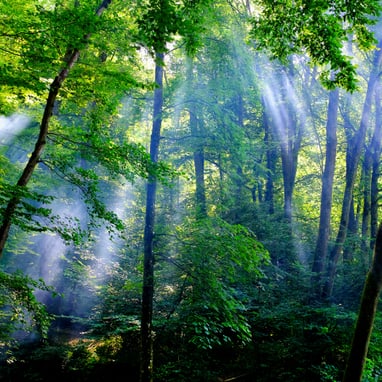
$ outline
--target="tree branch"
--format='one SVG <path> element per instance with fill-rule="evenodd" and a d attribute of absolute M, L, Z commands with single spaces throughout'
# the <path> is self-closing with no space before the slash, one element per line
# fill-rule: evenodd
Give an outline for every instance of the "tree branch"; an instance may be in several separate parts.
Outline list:
<path fill-rule="evenodd" d="M 44 111 L 40 126 L 40 131 L 33 151 L 17 183 L 17 186 L 26 187 L 36 167 L 40 160 L 41 155 L 45 147 L 51 118 L 53 114 L 53 110 L 56 99 L 64 81 L 68 77 L 70 69 L 73 67 L 78 60 L 80 53 L 79 49 L 74 49 L 68 56 L 65 66 L 56 77 L 51 84 Z M 1 258 L 8 237 L 14 215 L 17 207 L 21 199 L 21 195 L 16 195 L 10 199 L 3 213 L 3 217 L 2 224 L 0 228 L 0 256 Z M 107 8 L 111 2 L 111 0 L 104 0 L 98 8 L 95 15 L 100 16 Z M 88 42 L 91 35 L 87 34 L 84 38 Z"/>

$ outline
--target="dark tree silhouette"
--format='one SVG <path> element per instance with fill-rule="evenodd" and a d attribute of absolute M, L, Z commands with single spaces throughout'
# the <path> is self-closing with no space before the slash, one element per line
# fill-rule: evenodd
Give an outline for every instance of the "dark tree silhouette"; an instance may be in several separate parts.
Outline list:
<path fill-rule="evenodd" d="M 369 343 L 379 298 L 382 287 L 382 224 L 380 224 L 375 244 L 373 262 L 370 270 L 367 276 L 361 300 L 361 303 L 351 349 L 344 376 L 343 382 L 360 382 L 368 350 Z"/>
<path fill-rule="evenodd" d="M 155 175 L 150 175 L 148 181 L 146 195 L 146 208 L 144 238 L 144 258 L 143 279 L 142 302 L 141 331 L 141 382 L 149 382 L 153 380 L 153 342 L 152 319 L 153 307 L 154 285 L 154 253 L 153 248 L 156 198 L 157 182 Z M 156 53 L 155 82 L 157 86 L 154 92 L 154 97 L 153 120 L 150 147 L 150 156 L 153 163 L 158 163 L 158 157 L 162 120 L 163 98 L 163 53 Z"/>

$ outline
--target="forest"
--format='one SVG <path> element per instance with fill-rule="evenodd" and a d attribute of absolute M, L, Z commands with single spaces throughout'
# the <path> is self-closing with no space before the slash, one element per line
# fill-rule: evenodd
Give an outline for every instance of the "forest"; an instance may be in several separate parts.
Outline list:
<path fill-rule="evenodd" d="M 0 27 L 0 382 L 26 381 L 239 382 L 361 382 L 382 381 L 382 314 L 378 308 L 382 281 L 381 157 L 382 143 L 382 35 L 381 2 L 374 0 L 140 0 L 1 0 Z"/>

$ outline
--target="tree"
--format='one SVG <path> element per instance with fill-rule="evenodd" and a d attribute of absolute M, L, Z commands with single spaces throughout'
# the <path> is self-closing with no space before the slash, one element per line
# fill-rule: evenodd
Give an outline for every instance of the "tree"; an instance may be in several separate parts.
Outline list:
<path fill-rule="evenodd" d="M 382 142 L 382 127 L 381 120 L 382 116 L 381 101 L 381 88 L 380 84 L 376 87 L 375 97 L 376 113 L 375 124 L 375 128 L 373 138 L 370 149 L 372 157 L 372 169 L 370 191 L 370 210 L 371 208 L 370 217 L 370 226 L 371 224 L 370 233 L 371 238 L 370 243 L 370 248 L 374 247 L 378 229 L 378 220 L 379 192 L 378 187 L 380 159 L 382 147 L 381 140 Z"/>
<path fill-rule="evenodd" d="M 265 109 L 264 100 L 263 103 L 263 123 L 265 132 L 264 135 L 264 143 L 266 147 L 266 166 L 267 170 L 265 191 L 265 195 L 264 200 L 267 205 L 267 209 L 269 214 L 273 214 L 275 209 L 274 204 L 274 177 L 276 166 L 277 152 L 274 141 L 272 130 L 269 125 L 269 121 L 266 114 Z"/>
<path fill-rule="evenodd" d="M 291 224 L 292 220 L 292 201 L 298 163 L 298 157 L 302 142 L 306 123 L 305 113 L 300 110 L 301 106 L 296 104 L 297 100 L 294 94 L 294 86 L 293 69 L 279 68 L 280 74 L 276 74 L 274 79 L 270 79 L 267 88 L 265 99 L 266 112 L 270 113 L 267 120 L 271 120 L 272 131 L 280 147 L 280 152 L 283 178 L 284 200 L 284 212 L 286 220 Z M 274 89 L 278 90 L 276 93 Z"/>
<path fill-rule="evenodd" d="M 380 293 L 382 289 L 382 226 L 380 224 L 375 244 L 373 262 L 366 279 L 360 305 L 358 317 L 355 329 L 350 352 L 343 380 L 343 382 L 360 382 L 368 350 L 370 338 L 372 331 Z"/>
<path fill-rule="evenodd" d="M 189 84 L 189 107 L 188 105 L 190 133 L 195 142 L 194 147 L 193 157 L 195 176 L 195 196 L 196 214 L 204 218 L 207 214 L 206 196 L 205 183 L 205 157 L 203 140 L 202 138 L 205 134 L 203 127 L 203 115 L 198 115 L 197 108 L 197 101 L 194 97 L 195 91 L 192 90 L 196 88 L 194 84 L 195 81 L 193 77 L 193 64 L 192 59 L 189 59 L 187 63 L 187 81 Z"/>
<path fill-rule="evenodd" d="M 141 382 L 152 381 L 153 375 L 153 338 L 152 321 L 153 305 L 154 283 L 154 256 L 153 245 L 154 233 L 155 211 L 155 205 L 157 181 L 154 177 L 150 177 L 147 184 L 146 199 L 146 208 L 144 238 L 144 258 L 143 279 L 142 302 L 141 333 Z M 163 95 L 163 53 L 156 53 L 155 80 L 156 88 L 154 92 L 153 123 L 150 144 L 150 153 L 151 159 L 155 164 L 158 160 L 158 155 L 162 117 Z"/>
<path fill-rule="evenodd" d="M 339 99 L 339 88 L 330 92 L 328 106 L 326 130 L 326 151 L 325 168 L 322 177 L 321 203 L 320 210 L 320 221 L 313 262 L 312 271 L 314 273 L 313 282 L 314 293 L 319 297 L 321 296 L 321 283 L 322 273 L 325 268 L 325 263 L 327 256 L 328 245 L 330 234 L 330 227 L 332 207 L 334 173 L 335 169 L 337 142 L 337 119 Z"/>
<path fill-rule="evenodd" d="M 378 227 L 378 185 L 377 187 L 379 175 L 378 176 L 379 161 L 381 150 L 381 137 L 380 114 L 380 84 L 378 83 L 376 87 L 374 105 L 375 103 L 375 126 L 365 150 L 362 169 L 363 204 L 362 217 L 362 226 L 361 230 L 362 242 L 362 249 L 365 254 L 373 250 L 375 240 Z"/>
<path fill-rule="evenodd" d="M 189 29 L 191 25 L 187 24 L 193 22 L 196 29 L 201 19 L 197 22 L 194 18 L 201 11 L 197 9 L 203 2 L 192 4 L 174 4 L 170 1 L 154 1 L 149 2 L 144 10 L 139 21 L 140 29 L 139 37 L 155 58 L 155 79 L 154 102 L 152 120 L 152 129 L 150 143 L 150 156 L 153 163 L 157 163 L 158 159 L 162 122 L 163 94 L 163 76 L 164 54 L 167 49 L 167 45 L 172 39 L 174 35 L 178 33 L 184 36 L 189 53 L 194 49 L 197 36 L 195 30 Z M 155 176 L 151 176 L 148 180 L 146 194 L 146 211 L 144 237 L 144 257 L 141 328 L 141 363 L 140 378 L 141 382 L 149 382 L 153 380 L 153 337 L 152 322 L 154 287 L 154 233 L 157 180 Z M 184 20 L 179 16 L 184 11 L 189 14 L 189 18 Z M 162 20 L 167 20 L 167 25 L 162 24 Z"/>
<path fill-rule="evenodd" d="M 53 317 L 49 315 L 44 305 L 35 298 L 34 291 L 37 289 L 47 291 L 52 291 L 42 280 L 36 281 L 24 275 L 20 272 L 16 272 L 11 275 L 1 271 L 0 274 L 0 289 L 2 292 L 0 302 L 0 306 L 4 313 L 1 317 L 0 322 L 1 333 L 0 337 L 2 342 L 9 346 L 13 340 L 12 336 L 16 330 L 32 331 L 33 326 L 37 327 L 39 335 L 43 339 L 47 338 L 51 321 Z"/>
<path fill-rule="evenodd" d="M 346 131 L 348 142 L 346 154 L 346 179 L 345 189 L 343 197 L 341 217 L 340 224 L 334 246 L 330 253 L 325 283 L 323 291 L 323 296 L 327 298 L 331 296 L 337 263 L 342 252 L 343 245 L 345 241 L 349 221 L 349 217 L 353 193 L 354 184 L 356 179 L 357 170 L 364 144 L 367 130 L 370 122 L 372 101 L 374 97 L 374 93 L 379 77 L 380 66 L 382 61 L 382 51 L 381 53 L 382 42 L 379 42 L 377 49 L 375 51 L 372 66 L 372 70 L 369 79 L 359 129 L 353 134 L 351 134 L 351 124 L 348 126 Z"/>
<path fill-rule="evenodd" d="M 351 37 L 356 40 L 361 49 L 367 50 L 373 47 L 375 42 L 373 32 L 368 29 L 369 25 L 376 22 L 381 8 L 378 1 L 370 0 L 361 3 L 345 2 L 308 2 L 300 1 L 291 3 L 287 0 L 279 1 L 275 4 L 272 0 L 263 0 L 260 6 L 261 11 L 258 16 L 253 17 L 253 28 L 251 32 L 256 48 L 267 50 L 272 58 L 282 60 L 285 64 L 292 54 L 299 54 L 304 50 L 310 58 L 313 64 L 325 68 L 321 72 L 321 80 L 328 88 L 343 87 L 350 91 L 355 91 L 357 84 L 357 78 L 356 67 L 351 63 L 351 59 L 342 49 Z M 324 67 L 328 65 L 329 69 Z"/>
<path fill-rule="evenodd" d="M 102 215 L 110 224 L 107 228 L 110 233 L 117 226 L 120 231 L 125 227 L 116 214 L 108 210 L 102 200 L 100 180 L 122 177 L 130 180 L 137 174 L 145 178 L 149 172 L 160 179 L 162 170 L 156 171 L 163 165 L 152 162 L 142 146 L 127 143 L 123 135 L 115 129 L 106 129 L 113 123 L 122 98 L 130 88 L 139 84 L 138 72 L 132 79 L 129 66 L 133 61 L 136 48 L 130 39 L 125 40 L 131 31 L 124 27 L 129 24 L 131 15 L 127 13 L 125 8 L 112 10 L 110 18 L 100 17 L 112 1 L 103 1 L 94 14 L 91 4 L 81 7 L 75 1 L 74 8 L 62 2 L 54 7 L 25 6 L 25 12 L 35 17 L 26 23 L 11 18 L 4 35 L 10 41 L 14 43 L 13 48 L 21 53 L 13 55 L 18 58 L 4 66 L 24 67 L 18 79 L 14 73 L 4 81 L 4 88 L 15 86 L 21 95 L 25 95 L 26 101 L 17 106 L 24 108 L 30 98 L 39 102 L 44 96 L 45 82 L 55 74 L 51 67 L 62 68 L 51 84 L 34 150 L 15 187 L 1 182 L 2 221 L 0 247 L 2 252 L 12 224 L 17 223 L 22 229 L 44 232 L 49 230 L 60 233 L 66 242 L 76 245 L 83 244 L 80 231 L 75 233 L 72 228 L 80 218 L 74 216 L 72 221 L 66 222 L 50 215 L 52 211 L 44 207 L 54 198 L 44 194 L 46 190 L 36 193 L 36 182 L 30 186 L 30 180 L 38 166 L 50 170 L 59 177 L 78 187 L 82 192 L 81 196 L 89 205 L 90 222 L 93 217 Z M 33 63 L 39 68 L 45 68 L 36 80 L 34 76 Z M 119 25 L 118 37 L 109 33 Z M 62 197 L 56 189 L 55 197 Z M 23 72 L 32 73 L 28 78 Z M 44 226 L 46 220 L 50 223 L 48 227 Z M 9 8 L 8 16 L 14 13 Z M 45 48 L 38 48 L 42 43 Z M 54 147 L 46 146 L 48 142 Z M 86 227 L 91 229 L 92 223 Z"/>
<path fill-rule="evenodd" d="M 166 381 L 225 380 L 248 373 L 245 379 L 268 380 L 338 380 L 343 363 L 348 333 L 352 319 L 353 296 L 358 293 L 361 270 L 356 253 L 348 252 L 350 261 L 343 262 L 346 272 L 336 272 L 346 288 L 336 288 L 333 299 L 342 303 L 327 305 L 311 298 L 312 270 L 320 277 L 327 256 L 329 228 L 339 224 L 345 164 L 345 130 L 336 131 L 337 109 L 354 118 L 363 93 L 353 92 L 352 112 L 336 105 L 349 97 L 340 97 L 338 87 L 326 93 L 316 80 L 321 68 L 307 68 L 307 56 L 289 56 L 287 67 L 271 61 L 245 44 L 248 14 L 261 15 L 261 5 L 270 10 L 263 15 L 278 18 L 276 24 L 288 32 L 286 10 L 303 21 L 291 17 L 293 44 L 304 36 L 306 44 L 318 43 L 326 55 L 324 40 L 316 34 L 340 30 L 323 26 L 312 32 L 315 24 L 335 22 L 334 14 L 343 22 L 348 5 L 332 1 L 343 11 L 332 10 L 322 2 L 294 2 L 306 16 L 295 11 L 290 1 L 256 2 L 257 9 L 245 1 L 214 2 L 209 12 L 201 2 L 162 0 L 112 3 L 104 15 L 88 25 L 77 15 L 86 14 L 93 21 L 92 5 L 76 1 L 74 8 L 49 0 L 32 17 L 25 30 L 38 30 L 37 41 L 56 42 L 61 51 L 37 67 L 43 79 L 54 78 L 73 36 L 69 24 L 80 41 L 90 27 L 92 35 L 62 86 L 55 103 L 45 148 L 26 190 L 12 186 L 22 164 L 9 154 L 25 148 L 39 127 L 34 121 L 9 147 L 3 145 L 0 130 L 0 202 L 17 190 L 21 195 L 2 263 L 8 272 L 22 265 L 33 278 L 49 261 L 53 252 L 44 233 L 59 232 L 66 239 L 59 256 L 61 266 L 54 280 L 56 291 L 65 293 L 56 300 L 47 299 L 46 307 L 58 317 L 53 324 L 50 338 L 58 340 L 54 331 L 62 322 L 86 326 L 81 335 L 87 339 L 48 347 L 42 344 L 32 353 L 25 346 L 0 373 L 0 378 L 12 369 L 12 377 L 37 370 L 34 379 L 43 379 L 37 362 L 56 359 L 57 369 L 49 378 L 63 375 L 80 380 L 103 378 L 119 369 L 136 379 Z M 11 102 L 13 89 L 21 97 L 34 88 L 29 76 L 31 65 L 23 66 L 15 57 L 9 79 L 0 98 Z M 80 225 L 75 218 L 66 223 L 53 216 L 56 203 L 76 200 L 82 205 Z M 370 209 L 378 207 L 379 150 L 372 147 L 374 175 L 370 189 Z M 351 221 L 357 222 L 360 216 L 362 181 L 357 175 L 350 210 Z M 15 48 L 21 44 L 30 61 L 41 45 L 32 48 L 33 33 L 16 33 Z M 40 112 L 37 103 L 46 96 L 46 89 L 27 97 L 29 115 Z M 0 280 L 5 298 L 1 300 L 12 309 L 7 292 L 18 295 L 6 277 Z M 96 277 L 103 249 L 108 255 L 102 278 Z M 114 243 L 101 233 L 116 229 L 123 233 Z M 274 109 L 266 105 L 266 84 L 274 92 Z M 372 110 L 378 123 L 379 98 L 376 90 Z M 6 40 L 24 18 L 16 15 Z M 80 315 L 76 309 L 78 299 L 87 300 Z M 57 62 L 55 68 L 41 72 L 46 63 Z M 168 178 L 170 165 L 181 171 Z M 207 17 L 209 29 L 203 29 L 201 21 Z M 381 341 L 377 336 L 372 343 L 377 349 Z M 305 51 L 297 42 L 295 54 Z M 271 71 L 274 83 L 264 80 Z M 84 235 L 93 241 L 73 240 Z M 293 201 L 293 225 L 287 223 L 290 218 Z M 363 75 L 362 57 L 356 56 Z M 34 304 L 28 297 L 22 307 Z M 29 283 L 29 291 L 41 284 Z"/>
<path fill-rule="evenodd" d="M 80 47 L 78 46 L 68 50 L 64 60 L 64 67 L 55 78 L 51 84 L 44 111 L 41 121 L 39 134 L 35 144 L 35 147 L 22 173 L 17 182 L 17 188 L 21 190 L 27 186 L 32 175 L 40 159 L 46 144 L 50 121 L 58 94 L 61 88 L 63 83 L 69 74 L 70 69 L 75 65 L 79 58 L 80 52 Z M 2 224 L 0 228 L 0 255 L 2 254 L 12 223 L 13 216 L 21 199 L 21 194 L 17 191 L 12 198 L 8 202 L 3 214 Z M 104 0 L 97 9 L 95 13 L 98 18 L 105 11 L 111 2 L 111 0 Z M 86 32 L 83 37 L 86 43 L 90 38 L 91 34 Z M 77 42 L 72 42 L 75 47 Z"/>

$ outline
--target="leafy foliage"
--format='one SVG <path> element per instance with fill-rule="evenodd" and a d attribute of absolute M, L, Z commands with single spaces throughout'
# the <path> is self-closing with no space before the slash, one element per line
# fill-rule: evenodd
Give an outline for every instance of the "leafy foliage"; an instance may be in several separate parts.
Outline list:
<path fill-rule="evenodd" d="M 262 275 L 261 266 L 267 264 L 269 258 L 266 250 L 247 229 L 240 225 L 232 226 L 217 218 L 207 218 L 194 221 L 190 220 L 183 225 L 178 227 L 176 233 L 178 254 L 176 250 L 169 260 L 173 259 L 183 271 L 180 277 L 184 279 L 181 290 L 182 300 L 176 313 L 181 319 L 191 342 L 202 348 L 211 348 L 224 342 L 237 341 L 243 344 L 247 343 L 251 337 L 245 311 L 245 305 L 246 297 L 240 287 L 246 282 L 255 283 Z"/>
<path fill-rule="evenodd" d="M 0 337 L 1 341 L 6 344 L 11 340 L 13 333 L 17 330 L 23 330 L 28 332 L 36 329 L 43 338 L 47 338 L 49 326 L 53 317 L 48 314 L 44 305 L 37 300 L 34 294 L 36 290 L 49 291 L 53 293 L 52 289 L 45 284 L 43 280 L 35 280 L 19 272 L 10 274 L 0 271 L 0 288 L 1 292 L 0 305 L 1 312 L 0 317 L 1 336 Z"/>
<path fill-rule="evenodd" d="M 320 65 L 324 69 L 321 75 L 323 83 L 330 89 L 340 86 L 352 92 L 356 89 L 357 79 L 356 68 L 351 59 L 343 50 L 344 46 L 352 36 L 356 36 L 356 40 L 361 48 L 368 50 L 375 46 L 374 34 L 367 28 L 370 24 L 375 23 L 380 11 L 380 3 L 374 0 L 358 2 L 338 1 L 323 2 L 319 1 L 299 2 L 292 2 L 288 0 L 275 1 L 262 1 L 260 16 L 253 19 L 253 28 L 251 33 L 257 48 L 269 51 L 274 58 L 285 60 L 292 54 L 307 53 L 311 59 L 313 65 Z"/>
<path fill-rule="evenodd" d="M 32 127 L 0 150 L 0 211 L 14 194 L 21 198 L 13 221 L 24 231 L 12 230 L 12 247 L 3 256 L 8 270 L 23 266 L 30 275 L 46 269 L 61 297 L 47 299 L 46 308 L 56 314 L 46 342 L 15 349 L 0 370 L 0 376 L 33 380 L 68 379 L 81 382 L 103 380 L 119 372 L 137 379 L 142 281 L 142 238 L 144 214 L 144 179 L 151 175 L 160 180 L 155 230 L 155 290 L 154 313 L 156 381 L 210 381 L 236 379 L 264 381 L 338 381 L 343 369 L 361 283 L 368 260 L 362 248 L 359 229 L 352 235 L 351 256 L 339 267 L 332 301 L 321 305 L 310 296 L 310 263 L 318 219 L 320 179 L 324 154 L 326 92 L 316 81 L 316 65 L 320 66 L 321 80 L 329 89 L 338 85 L 354 92 L 357 78 L 354 63 L 343 48 L 349 43 L 361 62 L 355 43 L 365 51 L 375 44 L 369 29 L 379 11 L 376 1 L 266 1 L 259 2 L 161 1 L 114 1 L 102 18 L 93 17 L 97 2 L 55 1 L 4 2 L 0 19 L 0 88 L 0 113 L 10 113 L 16 109 L 32 116 Z M 0 277 L 2 314 L 0 322 L 5 342 L 15 329 L 36 327 L 46 336 L 49 317 L 34 297 L 34 290 L 52 291 L 42 283 L 17 273 L 12 275 L 5 273 Z M 299 154 L 292 225 L 283 215 L 283 182 L 278 137 L 272 136 L 271 126 L 303 97 L 310 109 L 301 108 L 292 125 L 304 116 L 307 129 Z M 83 50 L 64 85 L 53 111 L 47 146 L 29 188 L 12 187 L 34 143 L 42 104 L 52 79 L 65 63 L 68 53 L 77 48 Z M 147 152 L 153 84 L 144 49 L 166 53 L 162 146 L 162 162 L 152 163 Z M 204 156 L 204 188 L 208 217 L 196 218 L 195 201 L 194 153 L 199 150 Z M 345 132 L 340 130 L 332 228 L 338 223 L 345 166 Z M 297 80 L 291 87 L 277 80 L 266 83 L 275 96 L 278 114 L 264 113 L 264 81 L 282 71 Z M 381 374 L 379 319 L 372 342 L 365 378 L 371 381 Z M 347 123 L 355 130 L 361 110 L 365 88 L 359 87 L 350 117 L 346 122 L 346 98 L 341 98 L 340 126 Z M 244 44 L 249 14 L 253 14 L 251 43 L 283 61 L 275 66 Z M 57 232 L 67 244 L 55 254 L 45 237 L 36 234 Z M 354 205 L 359 220 L 364 205 L 362 181 L 357 178 Z M 366 78 L 369 68 L 363 60 L 358 70 Z M 190 134 L 190 117 L 195 116 L 197 131 Z M 48 268 L 53 255 L 60 272 Z M 134 185 L 126 193 L 126 182 Z M 292 135 L 286 141 L 292 146 Z"/>
<path fill-rule="evenodd" d="M 208 7 L 211 2 L 210 0 L 204 0 L 176 2 L 172 0 L 152 0 L 141 2 L 139 7 L 136 11 L 138 15 L 137 20 L 138 27 L 137 34 L 137 41 L 147 47 L 150 51 L 160 53 L 166 52 L 168 48 L 167 44 L 171 42 L 178 36 L 182 36 L 186 49 L 189 54 L 194 54 L 200 46 L 201 36 L 205 30 L 204 21 L 205 17 L 208 12 Z M 165 24 L 162 20 L 166 20 Z"/>

